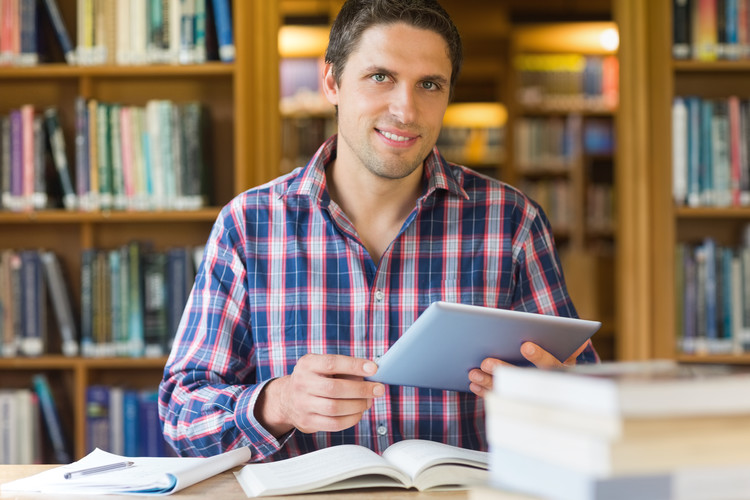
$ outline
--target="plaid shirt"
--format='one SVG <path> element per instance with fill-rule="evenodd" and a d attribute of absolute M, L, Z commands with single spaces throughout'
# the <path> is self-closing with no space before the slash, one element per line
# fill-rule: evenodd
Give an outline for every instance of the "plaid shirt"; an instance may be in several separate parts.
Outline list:
<path fill-rule="evenodd" d="M 573 317 L 577 315 L 566 288 L 548 222 L 540 207 L 510 186 L 445 161 L 435 149 L 424 162 L 424 193 L 377 265 L 364 248 L 353 225 L 327 193 L 324 168 L 336 156 L 336 137 L 326 141 L 307 166 L 235 197 L 222 211 L 214 225 L 160 385 L 160 412 L 167 440 L 182 455 L 210 456 L 239 446 L 251 446 L 255 460 L 278 459 L 337 444 L 356 443 L 380 452 L 396 441 L 412 438 L 440 441 L 467 448 L 487 450 L 483 401 L 474 394 L 389 386 L 384 397 L 378 398 L 357 425 L 339 432 L 305 434 L 294 430 L 277 441 L 254 417 L 254 406 L 265 382 L 292 372 L 296 361 L 306 353 L 335 353 L 373 359 L 383 354 L 432 302 L 439 300 Z M 596 361 L 597 355 L 590 347 L 578 361 Z"/>

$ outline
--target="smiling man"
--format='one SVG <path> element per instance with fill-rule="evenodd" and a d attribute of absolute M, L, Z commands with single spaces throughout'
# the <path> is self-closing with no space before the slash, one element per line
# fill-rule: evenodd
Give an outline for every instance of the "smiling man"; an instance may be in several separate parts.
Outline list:
<path fill-rule="evenodd" d="M 577 316 L 567 291 L 548 222 L 540 207 L 514 188 L 443 160 L 435 145 L 461 64 L 461 41 L 455 26 L 439 4 L 431 0 L 347 0 L 332 27 L 322 80 L 325 96 L 337 109 L 338 133 L 325 143 L 305 167 L 240 195 L 223 209 L 213 229 L 160 386 L 160 410 L 166 438 L 181 455 L 211 455 L 240 446 L 251 446 L 256 461 L 278 459 L 337 444 L 356 443 L 380 452 L 395 441 L 413 438 L 428 439 L 473 449 L 486 449 L 482 395 L 492 387 L 492 367 L 504 361 L 490 358 L 468 374 L 472 394 L 383 385 L 363 379 L 377 370 L 374 360 L 385 352 L 431 303 L 439 300 L 565 316 Z M 537 346 L 526 342 L 522 347 L 524 357 L 541 368 L 561 363 Z M 596 354 L 588 343 L 566 362 L 596 361 Z"/>

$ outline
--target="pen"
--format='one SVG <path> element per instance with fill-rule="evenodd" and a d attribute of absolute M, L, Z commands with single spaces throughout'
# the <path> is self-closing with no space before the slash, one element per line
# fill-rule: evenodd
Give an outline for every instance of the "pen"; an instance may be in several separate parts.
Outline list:
<path fill-rule="evenodd" d="M 109 464 L 79 470 L 68 472 L 64 474 L 64 479 L 70 479 L 74 478 L 78 476 L 82 476 L 110 471 L 129 467 L 135 464 L 131 461 L 123 461 L 125 462 L 120 462 Z"/>

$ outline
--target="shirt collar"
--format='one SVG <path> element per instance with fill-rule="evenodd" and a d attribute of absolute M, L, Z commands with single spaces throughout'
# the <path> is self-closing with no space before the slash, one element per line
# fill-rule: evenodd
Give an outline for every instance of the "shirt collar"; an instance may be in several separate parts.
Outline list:
<path fill-rule="evenodd" d="M 327 205 L 330 200 L 326 187 L 325 168 L 336 157 L 337 145 L 337 135 L 332 135 L 316 152 L 306 166 L 301 169 L 284 194 L 284 196 L 307 196 L 318 201 L 322 205 Z M 461 185 L 461 178 L 456 169 L 450 168 L 450 164 L 444 159 L 435 146 L 424 162 L 424 175 L 427 181 L 426 197 L 439 190 L 444 190 L 456 196 L 468 199 L 468 195 Z"/>

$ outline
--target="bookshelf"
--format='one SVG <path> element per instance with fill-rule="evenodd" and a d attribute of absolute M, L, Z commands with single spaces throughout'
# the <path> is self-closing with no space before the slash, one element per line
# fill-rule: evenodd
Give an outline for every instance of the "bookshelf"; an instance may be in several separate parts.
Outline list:
<path fill-rule="evenodd" d="M 46 249 L 54 251 L 60 259 L 72 299 L 75 316 L 79 319 L 81 290 L 81 251 L 92 248 L 112 249 L 134 240 L 150 241 L 156 249 L 203 244 L 221 207 L 237 193 L 275 177 L 278 172 L 280 145 L 276 39 L 279 21 L 278 4 L 262 0 L 233 1 L 232 10 L 236 55 L 233 63 L 209 62 L 201 64 L 157 64 L 137 66 L 100 65 L 74 66 L 65 64 L 60 53 L 50 62 L 28 67 L 3 67 L 0 71 L 0 116 L 25 104 L 32 104 L 37 111 L 50 106 L 57 107 L 67 144 L 68 163 L 74 166 L 75 98 L 80 97 L 143 106 L 151 99 L 169 99 L 177 102 L 200 101 L 210 113 L 210 129 L 207 140 L 211 151 L 208 163 L 211 179 L 210 205 L 196 210 L 174 211 L 81 211 L 47 210 L 23 212 L 0 211 L 1 249 Z M 86 388 L 93 384 L 124 385 L 138 389 L 157 388 L 166 358 L 98 358 L 49 356 L 0 358 L 1 388 L 30 387 L 31 376 L 40 371 L 47 374 L 61 409 L 61 419 L 75 458 L 83 457 L 86 449 Z M 77 0 L 57 0 L 63 19 L 72 37 L 77 33 Z M 58 335 L 49 307 L 48 336 L 52 339 Z"/>
<path fill-rule="evenodd" d="M 742 246 L 744 229 L 750 220 L 747 206 L 711 206 L 707 203 L 689 204 L 677 200 L 673 189 L 675 156 L 672 147 L 678 132 L 672 121 L 672 110 L 675 97 L 697 97 L 703 99 L 725 99 L 733 95 L 745 100 L 750 96 L 744 83 L 750 75 L 750 66 L 746 57 L 733 60 L 699 60 L 689 55 L 684 59 L 673 58 L 673 2 L 643 2 L 639 0 L 631 5 L 620 5 L 619 15 L 625 31 L 639 35 L 641 43 L 628 43 L 627 69 L 642 82 L 632 86 L 628 95 L 622 98 L 631 104 L 632 118 L 623 138 L 629 145 L 643 151 L 625 160 L 635 168 L 634 181 L 628 182 L 623 192 L 625 203 L 634 207 L 629 213 L 629 230 L 628 259 L 634 268 L 641 268 L 651 275 L 647 279 L 641 270 L 634 273 L 631 285 L 623 294 L 623 306 L 632 315 L 646 314 L 629 326 L 634 334 L 627 349 L 634 358 L 673 358 L 681 361 L 750 364 L 750 356 L 743 350 L 725 353 L 702 348 L 694 352 L 684 352 L 684 294 L 687 287 L 683 274 L 685 269 L 677 260 L 676 250 L 685 244 L 698 245 L 710 238 L 719 245 L 736 249 Z M 632 205 L 635 193 L 640 190 L 643 203 L 639 208 Z M 651 222 L 647 231 L 632 229 L 647 219 Z M 730 328 L 731 336 L 738 333 L 738 328 Z M 634 183 L 642 183 L 640 189 Z"/>
<path fill-rule="evenodd" d="M 619 91 L 617 82 L 618 62 L 615 52 L 598 44 L 597 35 L 615 27 L 609 22 L 570 22 L 515 26 L 511 37 L 510 80 L 514 98 L 509 101 L 509 122 L 507 144 L 510 182 L 541 204 L 550 220 L 563 263 L 569 290 L 581 317 L 601 319 L 603 326 L 592 340 L 603 359 L 618 358 L 615 330 L 615 286 L 614 277 L 615 255 L 615 133 Z"/>

